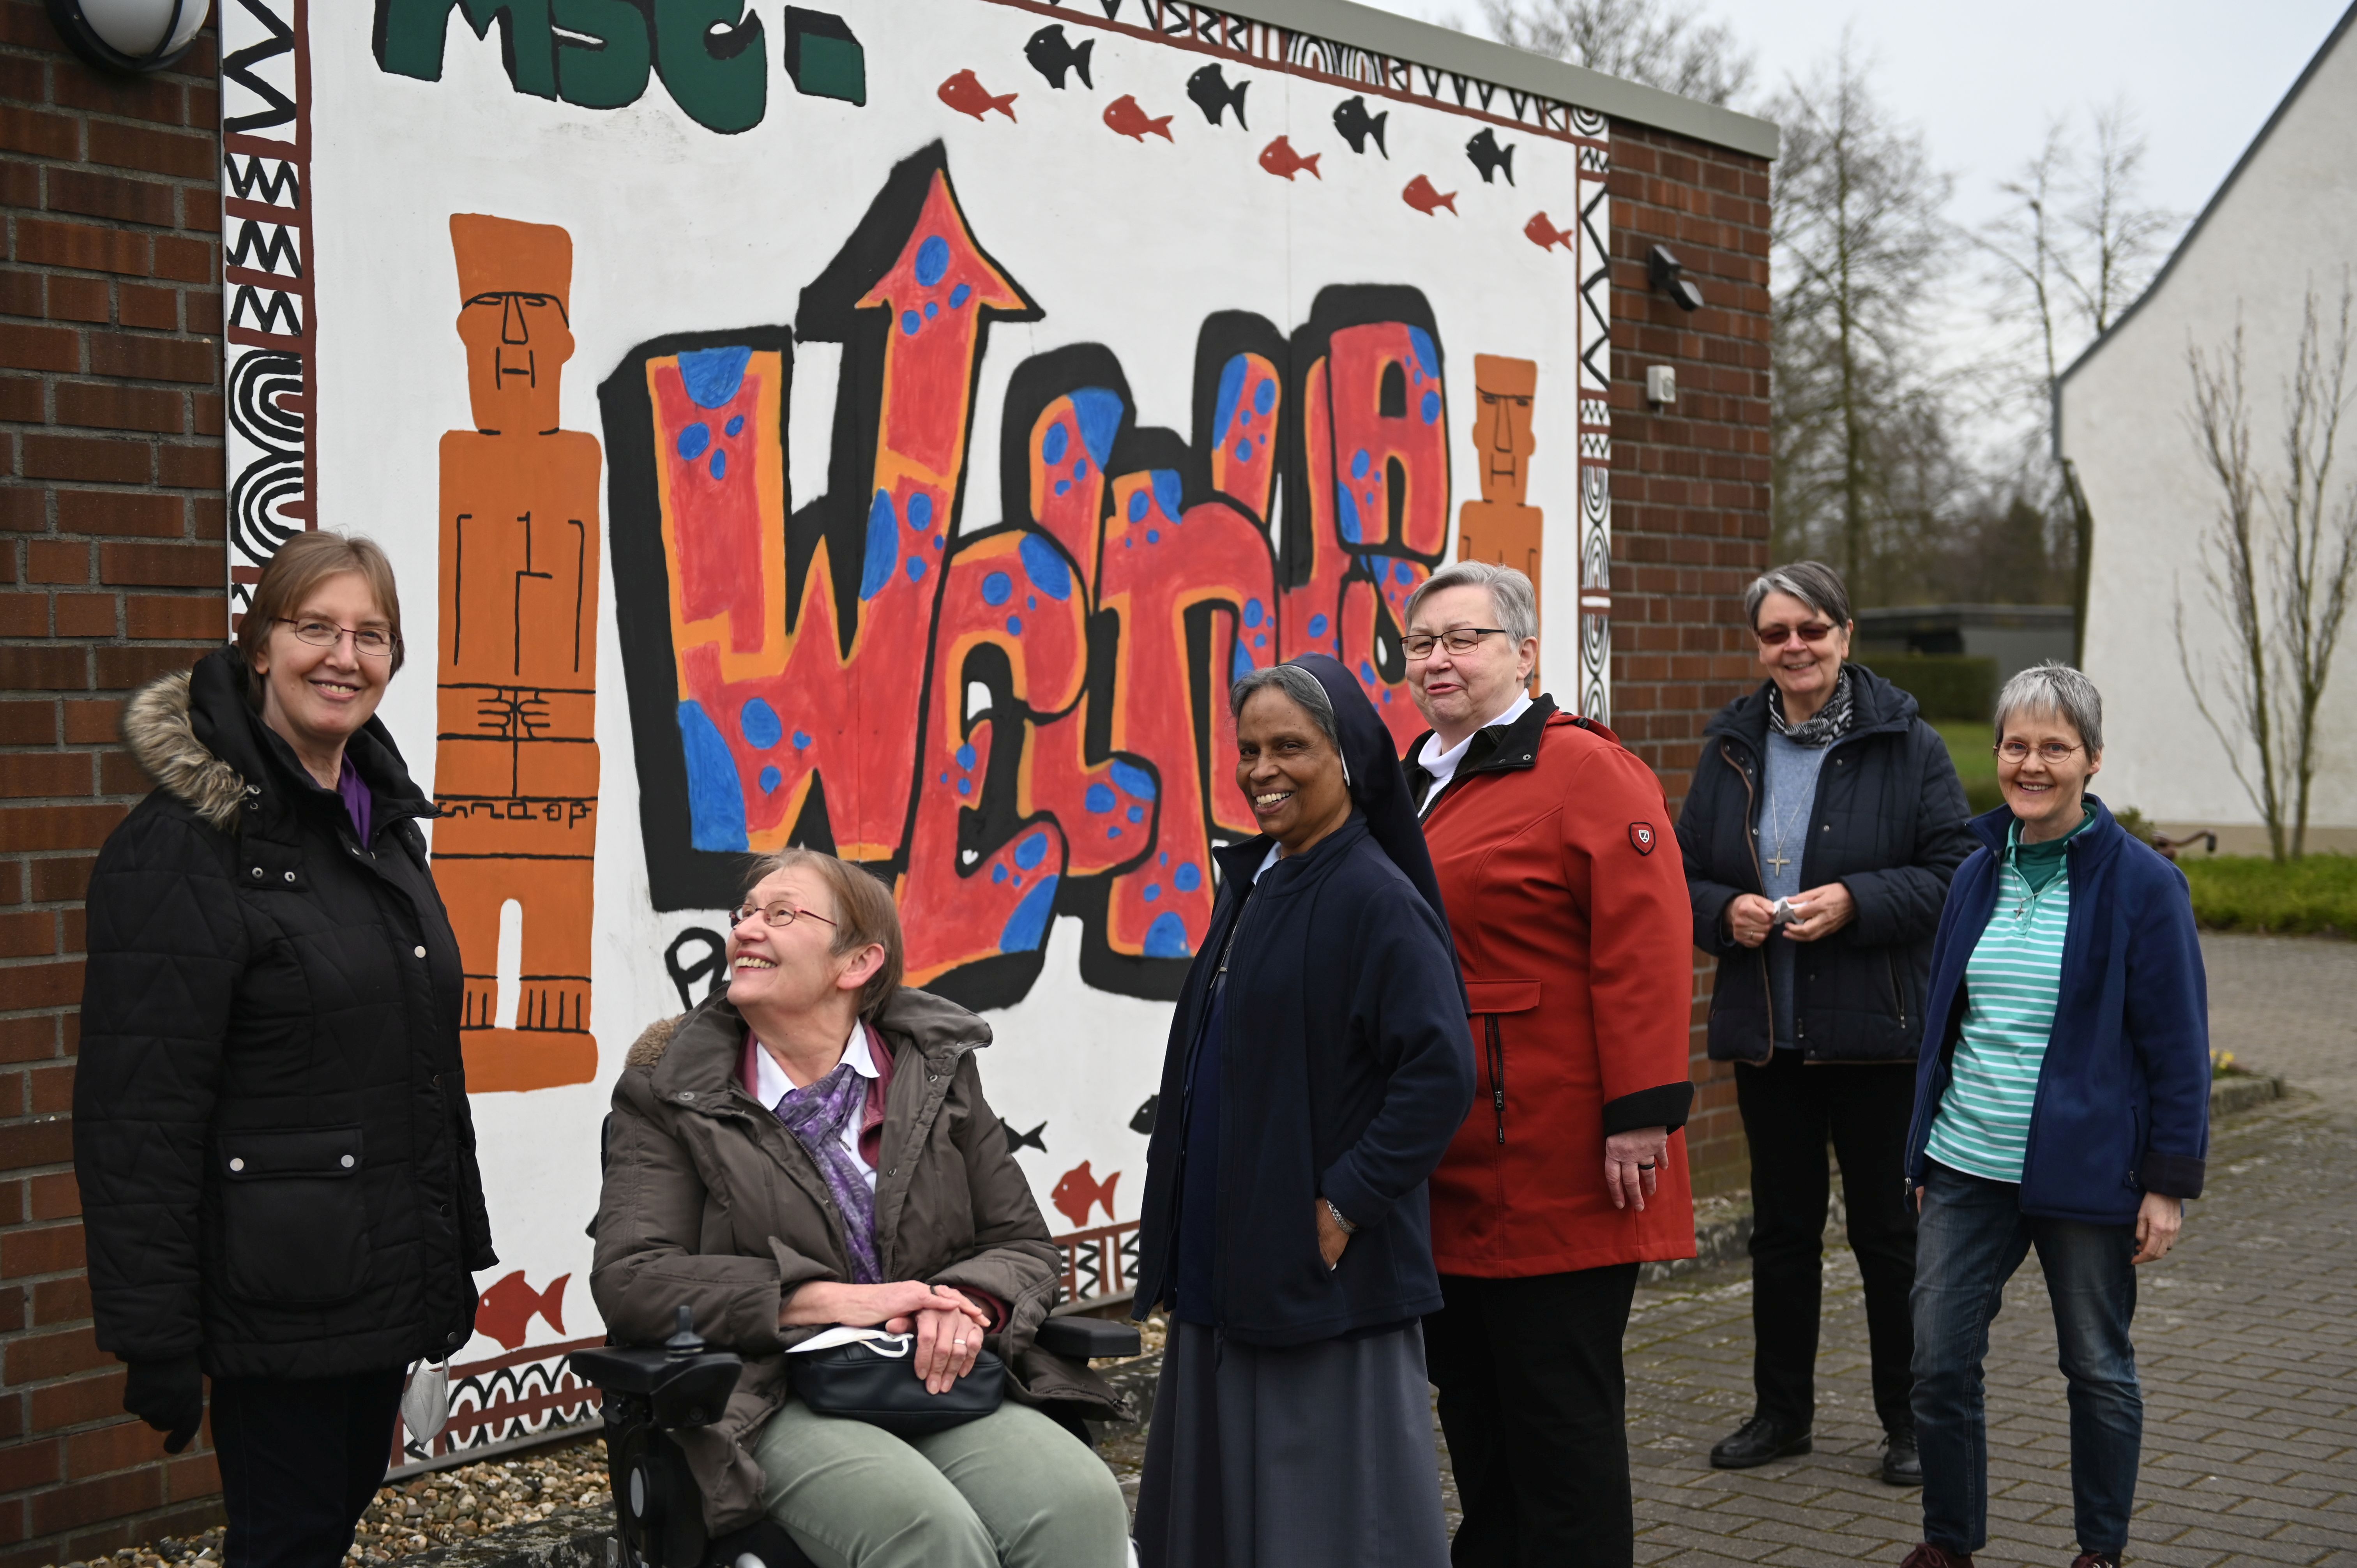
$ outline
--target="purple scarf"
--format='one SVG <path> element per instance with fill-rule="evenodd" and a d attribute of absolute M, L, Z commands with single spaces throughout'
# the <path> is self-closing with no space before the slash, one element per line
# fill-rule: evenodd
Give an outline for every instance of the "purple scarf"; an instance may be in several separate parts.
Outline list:
<path fill-rule="evenodd" d="M 846 1123 L 865 1104 L 866 1079 L 845 1060 L 825 1076 L 802 1089 L 787 1091 L 774 1108 L 775 1115 L 815 1163 L 845 1222 L 853 1283 L 881 1283 L 875 1242 L 874 1197 L 856 1158 L 840 1139 Z"/>

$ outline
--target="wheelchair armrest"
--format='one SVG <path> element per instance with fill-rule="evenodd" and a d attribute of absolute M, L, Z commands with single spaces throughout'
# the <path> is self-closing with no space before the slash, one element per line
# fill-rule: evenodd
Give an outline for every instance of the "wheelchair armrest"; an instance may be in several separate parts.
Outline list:
<path fill-rule="evenodd" d="M 719 1420 L 741 1374 L 741 1357 L 721 1349 L 683 1356 L 657 1348 L 603 1347 L 574 1351 L 569 1359 L 576 1376 L 609 1393 L 645 1400 L 655 1424 L 667 1430 L 711 1424 Z"/>
<path fill-rule="evenodd" d="M 1052 1354 L 1081 1361 L 1095 1359 L 1135 1357 L 1142 1351 L 1142 1338 L 1135 1324 L 1076 1315 L 1047 1317 L 1036 1332 L 1034 1343 Z"/>

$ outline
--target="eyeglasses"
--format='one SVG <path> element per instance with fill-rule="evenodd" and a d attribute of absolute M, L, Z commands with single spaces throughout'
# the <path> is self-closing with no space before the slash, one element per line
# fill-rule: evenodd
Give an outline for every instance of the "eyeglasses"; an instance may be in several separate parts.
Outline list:
<path fill-rule="evenodd" d="M 398 640 L 391 632 L 379 628 L 350 628 L 322 620 L 278 618 L 282 623 L 290 626 L 297 639 L 317 646 L 333 649 L 346 633 L 351 636 L 356 651 L 363 657 L 382 658 L 390 656 Z"/>
<path fill-rule="evenodd" d="M 1421 660 L 1428 658 L 1437 644 L 1444 644 L 1451 653 L 1462 654 L 1471 651 L 1486 635 L 1507 635 L 1503 628 L 1454 628 L 1442 634 L 1411 634 L 1402 637 L 1401 645 L 1408 658 Z"/>
<path fill-rule="evenodd" d="M 1793 628 L 1772 626 L 1754 628 L 1757 639 L 1762 646 L 1772 647 L 1783 645 L 1796 634 L 1806 643 L 1814 645 L 1830 637 L 1836 628 L 1829 624 L 1811 622 Z"/>
<path fill-rule="evenodd" d="M 732 928 L 745 923 L 759 915 L 770 928 L 783 928 L 789 926 L 799 917 L 805 917 L 833 927 L 836 922 L 810 911 L 781 902 L 758 908 L 749 904 L 738 907 L 731 914 Z"/>
<path fill-rule="evenodd" d="M 2034 751 L 2040 759 L 2051 766 L 2058 766 L 2064 762 L 2074 753 L 2083 749 L 2081 746 L 2051 741 L 2042 743 L 2034 748 L 2025 742 L 2017 739 L 2007 741 L 1992 748 L 1996 755 L 2008 764 L 2018 766 L 2026 762 Z"/>

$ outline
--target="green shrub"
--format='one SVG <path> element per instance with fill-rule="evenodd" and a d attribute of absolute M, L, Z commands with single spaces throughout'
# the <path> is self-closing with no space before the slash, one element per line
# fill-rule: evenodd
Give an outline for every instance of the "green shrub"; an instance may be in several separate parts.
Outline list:
<path fill-rule="evenodd" d="M 2357 857 L 2326 853 L 2283 864 L 2259 856 L 2186 856 L 2178 863 L 2189 879 L 2196 918 L 2207 929 L 2289 934 L 2321 934 L 2357 938 Z"/>
<path fill-rule="evenodd" d="M 1927 721 L 1957 720 L 1987 722 L 1993 715 L 1997 682 L 1994 659 L 1962 655 L 1882 654 L 1860 661 L 1876 673 L 1915 697 Z"/>
<path fill-rule="evenodd" d="M 1968 805 L 1973 815 L 1980 815 L 2005 803 L 1996 778 L 1990 727 L 1986 721 L 1938 721 L 1932 725 L 1943 737 L 1965 791 Z"/>

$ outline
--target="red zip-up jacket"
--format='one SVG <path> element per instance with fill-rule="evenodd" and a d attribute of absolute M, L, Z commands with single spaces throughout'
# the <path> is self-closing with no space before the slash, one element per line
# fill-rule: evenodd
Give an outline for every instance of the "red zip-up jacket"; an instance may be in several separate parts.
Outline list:
<path fill-rule="evenodd" d="M 1484 1277 L 1522 1277 L 1695 1255 L 1692 1193 L 1683 1127 L 1693 1096 L 1688 1069 L 1694 961 L 1689 900 L 1664 796 L 1655 775 L 1607 729 L 1558 712 L 1544 696 L 1513 724 L 1482 731 L 1424 821 L 1469 996 L 1479 1078 L 1474 1107 L 1430 1182 L 1433 1240 L 1439 1273 Z M 1603 1182 L 1605 1136 L 1652 1125 L 1674 1128 L 1647 1209 L 1615 1209 Z M 1407 750 L 1411 784 L 1426 781 L 1415 762 L 1424 736 Z"/>

